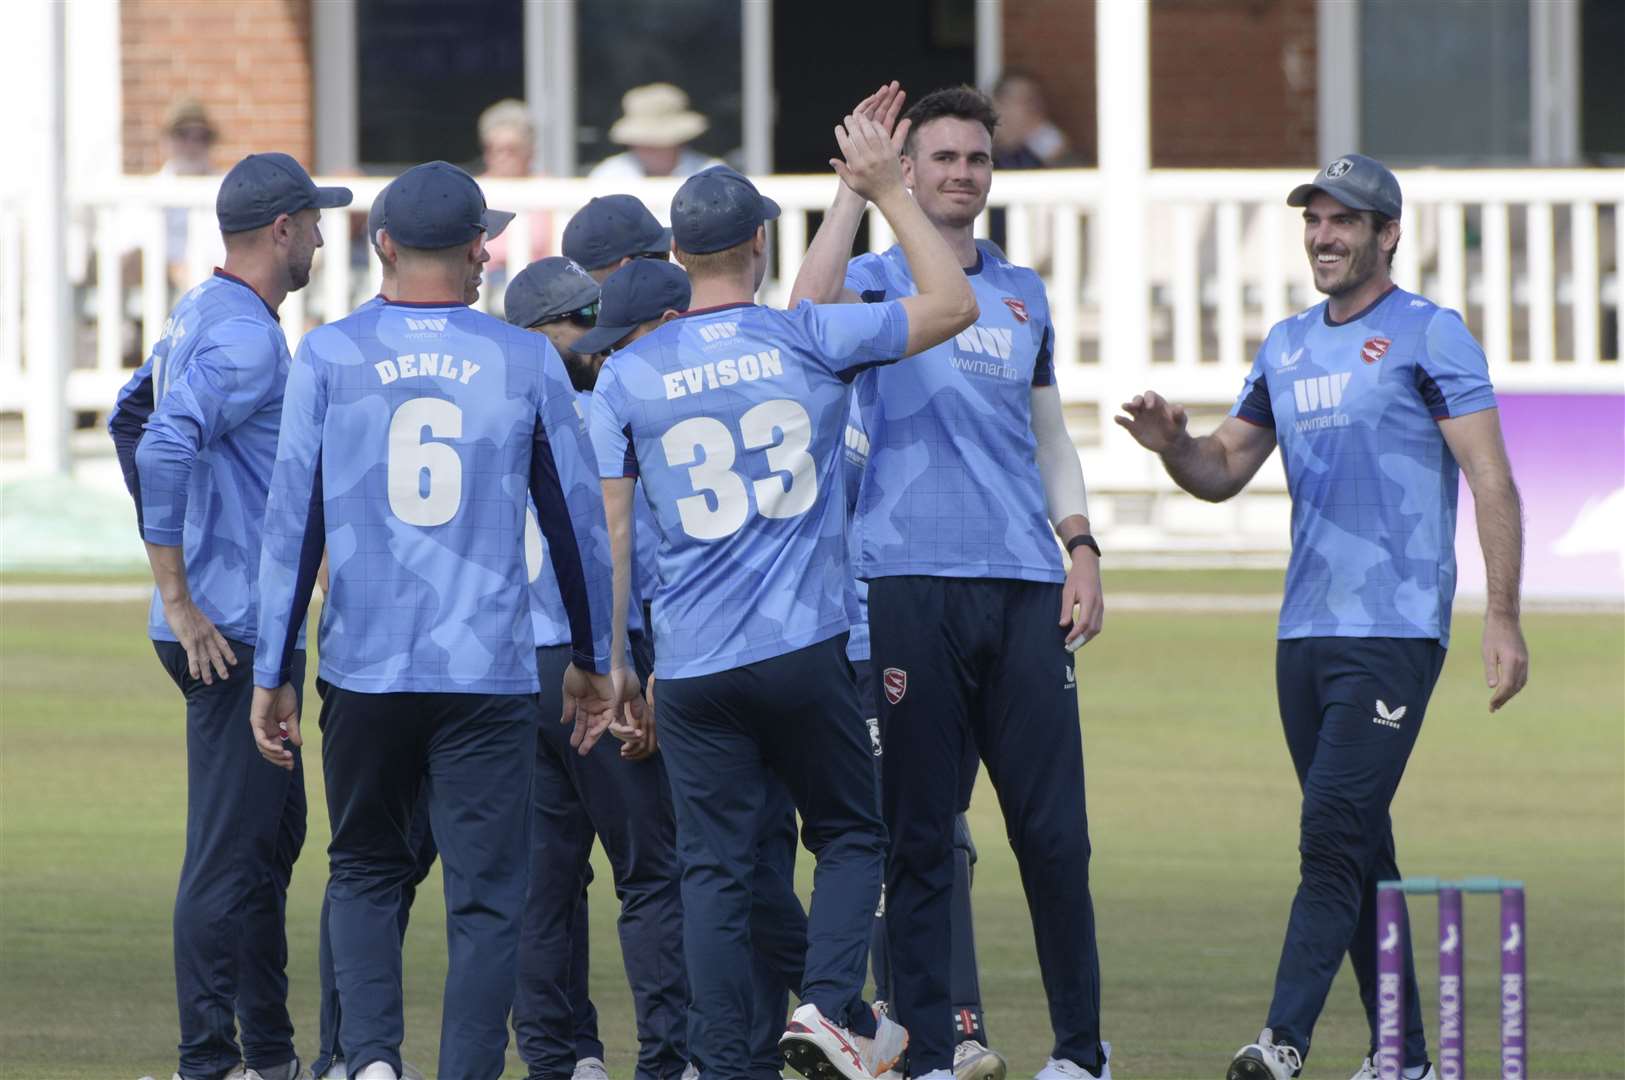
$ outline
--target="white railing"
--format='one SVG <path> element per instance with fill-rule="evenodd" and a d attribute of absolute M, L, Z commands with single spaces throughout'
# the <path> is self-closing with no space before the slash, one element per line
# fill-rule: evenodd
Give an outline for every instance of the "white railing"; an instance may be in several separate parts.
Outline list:
<path fill-rule="evenodd" d="M 1210 423 L 1229 404 L 1271 323 L 1315 301 L 1296 211 L 1284 206 L 1284 194 L 1305 178 L 1303 171 L 1152 170 L 1147 179 L 1144 252 L 1151 321 L 1124 338 L 1145 343 L 1131 355 L 1100 356 L 1100 282 L 1113 271 L 1113 253 L 1096 242 L 1103 195 L 1095 170 L 1000 173 L 992 203 L 1005 214 L 1005 247 L 1014 261 L 1040 268 L 1050 290 L 1060 382 L 1100 516 L 1121 535 L 1140 529 L 1148 548 L 1213 547 L 1216 538 L 1277 551 L 1284 542 L 1284 495 L 1272 470 L 1258 498 L 1218 509 L 1166 498 L 1171 488 L 1153 459 L 1133 446 L 1109 419 L 1123 396 L 1151 386 L 1189 404 Z M 1465 314 L 1503 391 L 1624 391 L 1620 259 L 1625 247 L 1625 173 L 1599 170 L 1425 170 L 1400 174 L 1406 200 L 1404 231 L 1395 264 L 1395 280 Z M 68 265 L 76 286 L 72 322 L 59 332 L 74 345 L 65 386 L 71 412 L 105 413 L 131 365 L 149 350 L 175 297 L 168 267 L 182 263 L 181 282 L 201 281 L 218 255 L 212 208 L 219 179 L 143 177 L 71 189 Z M 309 287 L 288 297 L 281 315 L 292 346 L 308 326 L 344 313 L 377 289 L 378 266 L 359 224 L 383 178 L 335 179 L 356 191 L 352 208 L 324 213 L 324 238 Z M 32 417 L 23 345 L 24 204 L 0 200 L 0 412 Z M 486 182 L 489 204 L 521 212 L 506 234 L 511 267 L 535 257 L 533 232 L 556 254 L 567 217 L 601 188 L 581 178 Z M 783 303 L 810 235 L 810 214 L 825 210 L 834 188 L 829 177 L 765 177 L 759 185 L 783 207 L 763 303 Z M 189 211 L 186 251 L 166 251 L 165 207 Z M 650 181 L 631 189 L 662 217 L 676 186 L 672 181 Z M 892 243 L 885 223 L 870 213 L 868 244 L 877 251 Z M 139 287 L 105 270 L 140 264 Z M 499 307 L 501 297 L 487 294 L 481 306 Z"/>

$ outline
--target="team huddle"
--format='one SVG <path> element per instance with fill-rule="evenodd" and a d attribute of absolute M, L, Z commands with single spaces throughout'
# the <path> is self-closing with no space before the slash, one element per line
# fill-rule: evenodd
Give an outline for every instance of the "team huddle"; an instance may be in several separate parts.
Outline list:
<path fill-rule="evenodd" d="M 941 89 L 910 105 L 895 82 L 864 99 L 836 129 L 838 192 L 802 262 L 787 310 L 757 305 L 776 204 L 724 165 L 689 176 L 670 203 L 668 228 L 630 194 L 596 197 L 569 220 L 560 256 L 535 261 L 508 281 L 501 320 L 475 310 L 490 241 L 514 216 L 489 208 L 474 177 L 442 161 L 407 169 L 374 200 L 366 233 L 385 270 L 379 295 L 286 348 L 276 309 L 309 279 L 321 210 L 350 204 L 284 154 L 251 154 L 225 176 L 217 202 L 227 265 L 181 298 L 151 356 L 121 392 L 110 423 L 156 581 L 148 635 L 187 703 L 188 839 L 173 922 L 182 1080 L 403 1077 L 402 944 L 415 890 L 441 862 L 449 949 L 437 1077 L 492 1080 L 503 1073 L 510 1023 L 531 1078 L 608 1080 L 587 979 L 589 851 L 601 841 L 614 875 L 623 959 L 637 1017 L 639 1079 L 809 1077 L 1004 1080 L 1008 1067 L 985 1031 L 969 899 L 975 849 L 964 817 L 981 767 L 996 791 L 1027 899 L 1054 1041 L 1039 1080 L 1107 1077 L 1074 654 L 1102 630 L 1103 597 L 1082 469 L 1055 384 L 1053 329 L 1042 279 L 973 234 L 991 185 L 993 107 L 972 88 Z M 1491 514 L 1500 437 L 1483 357 L 1456 317 L 1393 287 L 1378 264 L 1397 241 L 1398 200 L 1371 202 L 1387 170 L 1351 155 L 1299 191 L 1326 327 L 1272 332 L 1231 419 L 1211 437 L 1189 437 L 1181 409 L 1147 393 L 1118 420 L 1202 498 L 1234 495 L 1281 440 L 1293 493 L 1319 546 L 1293 555 L 1281 647 L 1361 646 L 1386 679 L 1407 672 L 1415 723 L 1357 730 L 1315 755 L 1325 705 L 1302 706 L 1307 735 L 1287 718 L 1301 698 L 1337 694 L 1323 657 L 1303 651 L 1300 688 L 1281 681 L 1283 720 L 1305 795 L 1305 838 L 1319 768 L 1344 771 L 1323 871 L 1306 855 L 1268 1029 L 1230 1064 L 1236 1080 L 1294 1076 L 1341 956 L 1367 949 L 1369 891 L 1395 868 L 1386 812 L 1441 662 L 1449 623 L 1456 458 Z M 308 1070 L 295 1051 L 287 1001 L 285 895 L 306 832 L 301 725 L 308 607 L 317 584 L 321 763 L 332 833 L 320 931 L 320 1051 Z M 1444 514 L 1348 519 L 1323 497 L 1314 442 L 1398 424 Z M 1289 345 L 1303 375 L 1349 386 L 1322 340 L 1393 328 L 1367 417 L 1304 429 L 1302 389 L 1270 376 Z M 1524 681 L 1514 538 L 1488 562 L 1502 702 Z M 1354 583 L 1324 573 L 1327 546 L 1359 542 L 1410 560 L 1386 571 L 1363 551 Z M 871 203 L 898 240 L 888 252 L 849 257 Z M 817 861 L 809 906 L 794 891 L 797 835 Z M 1431 1075 L 1417 1011 L 1406 1076 Z M 1497 585 L 1512 614 L 1496 627 Z"/>

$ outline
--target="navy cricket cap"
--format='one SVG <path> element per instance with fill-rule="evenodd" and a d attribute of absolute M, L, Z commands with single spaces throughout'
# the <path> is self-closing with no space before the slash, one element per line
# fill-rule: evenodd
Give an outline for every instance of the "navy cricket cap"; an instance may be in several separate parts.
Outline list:
<path fill-rule="evenodd" d="M 671 242 L 671 231 L 663 227 L 639 199 L 629 194 L 616 194 L 592 199 L 572 216 L 563 233 L 562 252 L 590 271 L 605 267 L 628 257 L 644 254 L 668 255 Z"/>
<path fill-rule="evenodd" d="M 749 240 L 764 222 L 778 217 L 781 209 L 773 200 L 761 195 L 749 179 L 727 166 L 717 165 L 697 173 L 684 182 L 674 197 L 671 208 L 672 230 L 678 250 L 694 254 L 705 254 L 725 250 Z"/>
<path fill-rule="evenodd" d="M 607 351 L 643 323 L 660 318 L 666 310 L 687 311 L 691 298 L 691 286 L 688 276 L 681 266 L 671 262 L 648 260 L 637 260 L 615 271 L 603 283 L 597 325 L 581 337 L 573 347 L 575 352 L 585 355 Z"/>
<path fill-rule="evenodd" d="M 217 219 L 222 233 L 238 233 L 270 225 L 279 216 L 310 208 L 325 209 L 349 206 L 354 195 L 347 187 L 318 187 L 297 160 L 285 153 L 269 152 L 248 155 L 231 168 L 222 181 L 216 200 Z"/>
<path fill-rule="evenodd" d="M 578 263 L 568 257 L 552 256 L 531 263 L 510 281 L 504 295 L 504 319 L 511 324 L 523 328 L 533 327 L 544 321 L 584 309 L 600 300 L 600 287 Z"/>
<path fill-rule="evenodd" d="M 489 210 L 477 181 L 464 170 L 443 160 L 416 165 L 391 181 L 384 194 L 382 226 L 397 244 L 410 248 L 430 250 L 442 249 L 465 243 L 483 230 L 489 240 L 500 234 L 515 215 L 509 212 Z"/>
<path fill-rule="evenodd" d="M 1287 196 L 1287 206 L 1306 207 L 1317 191 L 1324 193 L 1351 209 L 1376 212 L 1388 218 L 1397 219 L 1401 216 L 1402 198 L 1399 183 L 1390 170 L 1380 162 L 1367 156 L 1352 153 L 1341 156 L 1329 164 L 1309 183 L 1299 185 Z"/>
<path fill-rule="evenodd" d="M 393 181 L 389 184 L 386 184 L 374 198 L 370 206 L 367 221 L 367 241 L 370 246 L 376 247 L 378 243 L 378 232 L 384 228 L 384 203 Z"/>

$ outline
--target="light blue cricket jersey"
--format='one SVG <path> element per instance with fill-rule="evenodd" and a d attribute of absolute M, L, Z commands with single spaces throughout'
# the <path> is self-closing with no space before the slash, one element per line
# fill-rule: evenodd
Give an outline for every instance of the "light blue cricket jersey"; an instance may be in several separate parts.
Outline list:
<path fill-rule="evenodd" d="M 864 367 L 897 359 L 907 341 L 907 316 L 900 304 L 803 305 L 789 312 L 744 303 L 688 312 L 611 356 L 600 373 L 593 400 L 592 433 L 601 476 L 638 476 L 661 535 L 652 617 L 658 677 L 690 677 L 736 668 L 815 644 L 847 630 L 851 570 L 847 544 L 842 447 L 849 409 L 848 382 Z"/>
<path fill-rule="evenodd" d="M 849 548 L 856 562 L 855 538 L 852 528 L 862 483 L 869 457 L 869 447 L 856 394 L 852 396 L 844 439 L 843 458 L 845 474 Z M 870 635 L 868 621 L 868 583 L 854 574 L 848 607 L 851 625 L 847 647 L 847 658 L 855 663 L 870 660 Z"/>
<path fill-rule="evenodd" d="M 536 519 L 535 509 L 532 505 L 527 508 L 526 533 L 526 560 L 531 596 L 531 611 L 535 646 L 539 648 L 568 645 L 571 640 L 569 621 L 556 575 L 546 554 L 546 546 Z M 643 632 L 642 599 L 637 591 L 638 581 L 635 571 L 629 593 L 628 632 Z M 587 554 L 600 564 L 604 573 L 613 573 L 607 530 L 595 533 L 592 548 Z M 584 420 L 590 413 L 591 392 L 577 392 L 575 407 Z"/>
<path fill-rule="evenodd" d="M 1052 331 L 1046 293 L 1036 273 L 1008 262 L 995 245 L 978 240 L 978 263 L 967 271 L 980 309 L 978 323 L 904 364 L 873 370 L 856 383 L 871 456 L 856 514 L 858 574 L 865 578 L 914 575 L 1062 582 L 1065 575 L 1047 511 L 1031 424 L 1031 387 L 1053 383 Z M 849 263 L 845 285 L 868 301 L 894 299 L 918 292 L 900 246 L 859 257 Z"/>
<path fill-rule="evenodd" d="M 1484 355 L 1458 314 L 1396 287 L 1354 318 L 1334 325 L 1326 302 L 1276 324 L 1261 347 L 1231 415 L 1275 431 L 1292 500 L 1292 547 L 1278 632 L 1281 639 L 1317 636 L 1434 638 L 1447 645 L 1456 575 L 1454 550 L 1459 470 L 1437 422 L 1497 406 Z"/>
<path fill-rule="evenodd" d="M 307 333 L 293 363 L 267 511 L 260 575 L 262 646 L 255 659 L 256 684 L 274 687 L 286 677 L 288 626 L 304 606 L 325 544 L 330 582 L 319 634 L 320 675 L 333 684 L 356 692 L 533 693 L 538 688 L 524 553 L 526 497 L 534 500 L 568 615 L 575 663 L 600 672 L 608 671 L 610 583 L 606 568 L 589 556 L 594 529 L 603 531 L 602 503 L 584 427 L 562 362 L 548 341 L 461 305 L 384 302 Z"/>
<path fill-rule="evenodd" d="M 262 528 L 290 362 L 287 344 L 276 314 L 248 283 L 217 269 L 212 276 L 186 293 L 173 310 L 150 357 L 121 390 L 108 422 L 128 487 L 135 499 L 141 536 L 151 544 L 182 547 L 192 599 L 226 638 L 255 646 L 258 629 L 257 582 Z M 162 601 L 155 588 L 149 612 L 149 637 L 162 641 L 176 641 L 166 622 Z M 296 624 L 302 648 L 303 622 Z"/>

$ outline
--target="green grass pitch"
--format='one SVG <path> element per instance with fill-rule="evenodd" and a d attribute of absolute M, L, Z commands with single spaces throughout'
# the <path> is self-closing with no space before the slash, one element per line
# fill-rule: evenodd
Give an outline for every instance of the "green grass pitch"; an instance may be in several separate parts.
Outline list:
<path fill-rule="evenodd" d="M 1110 613 L 1111 589 L 1217 591 L 1225 577 L 1140 574 L 1109 578 L 1107 633 L 1079 655 L 1094 860 L 1092 876 L 1102 955 L 1105 1036 L 1115 1044 L 1118 1077 L 1218 1077 L 1232 1052 L 1261 1028 L 1296 870 L 1297 793 L 1274 711 L 1272 617 L 1262 614 Z M 172 1072 L 176 1037 L 168 925 L 183 836 L 184 768 L 180 702 L 145 640 L 143 605 L 8 603 L 0 610 L 0 1076 L 22 1078 L 123 1078 Z M 1401 865 L 1411 874 L 1518 876 L 1528 881 L 1531 1075 L 1547 1078 L 1625 1076 L 1625 627 L 1617 616 L 1529 616 L 1533 685 L 1502 715 L 1486 714 L 1475 615 L 1465 614 L 1395 809 Z M 1049 1051 L 1048 1025 L 1022 894 L 991 791 L 981 784 L 972 815 L 981 855 L 974 893 L 984 994 L 993 1042 L 1010 1057 L 1013 1077 L 1032 1076 Z M 316 1046 L 316 915 L 324 879 L 326 824 L 314 723 L 308 725 L 310 830 L 289 897 L 292 1004 L 302 1054 Z M 406 947 L 407 1059 L 432 1069 L 436 1059 L 444 951 L 443 908 L 435 875 L 420 893 Z M 630 1007 L 614 931 L 615 902 L 601 854 L 592 893 L 592 986 L 613 1076 L 630 1076 L 634 1047 Z M 1494 1073 L 1495 901 L 1469 900 L 1467 1026 L 1471 1072 Z M 1367 1042 L 1350 971 L 1334 987 L 1305 1076 L 1342 1078 L 1357 1066 Z M 1435 920 L 1431 901 L 1411 901 L 1431 1038 Z M 1279 575 L 1252 575 L 1251 589 L 1278 588 Z M 510 1049 L 510 1077 L 523 1075 Z"/>

